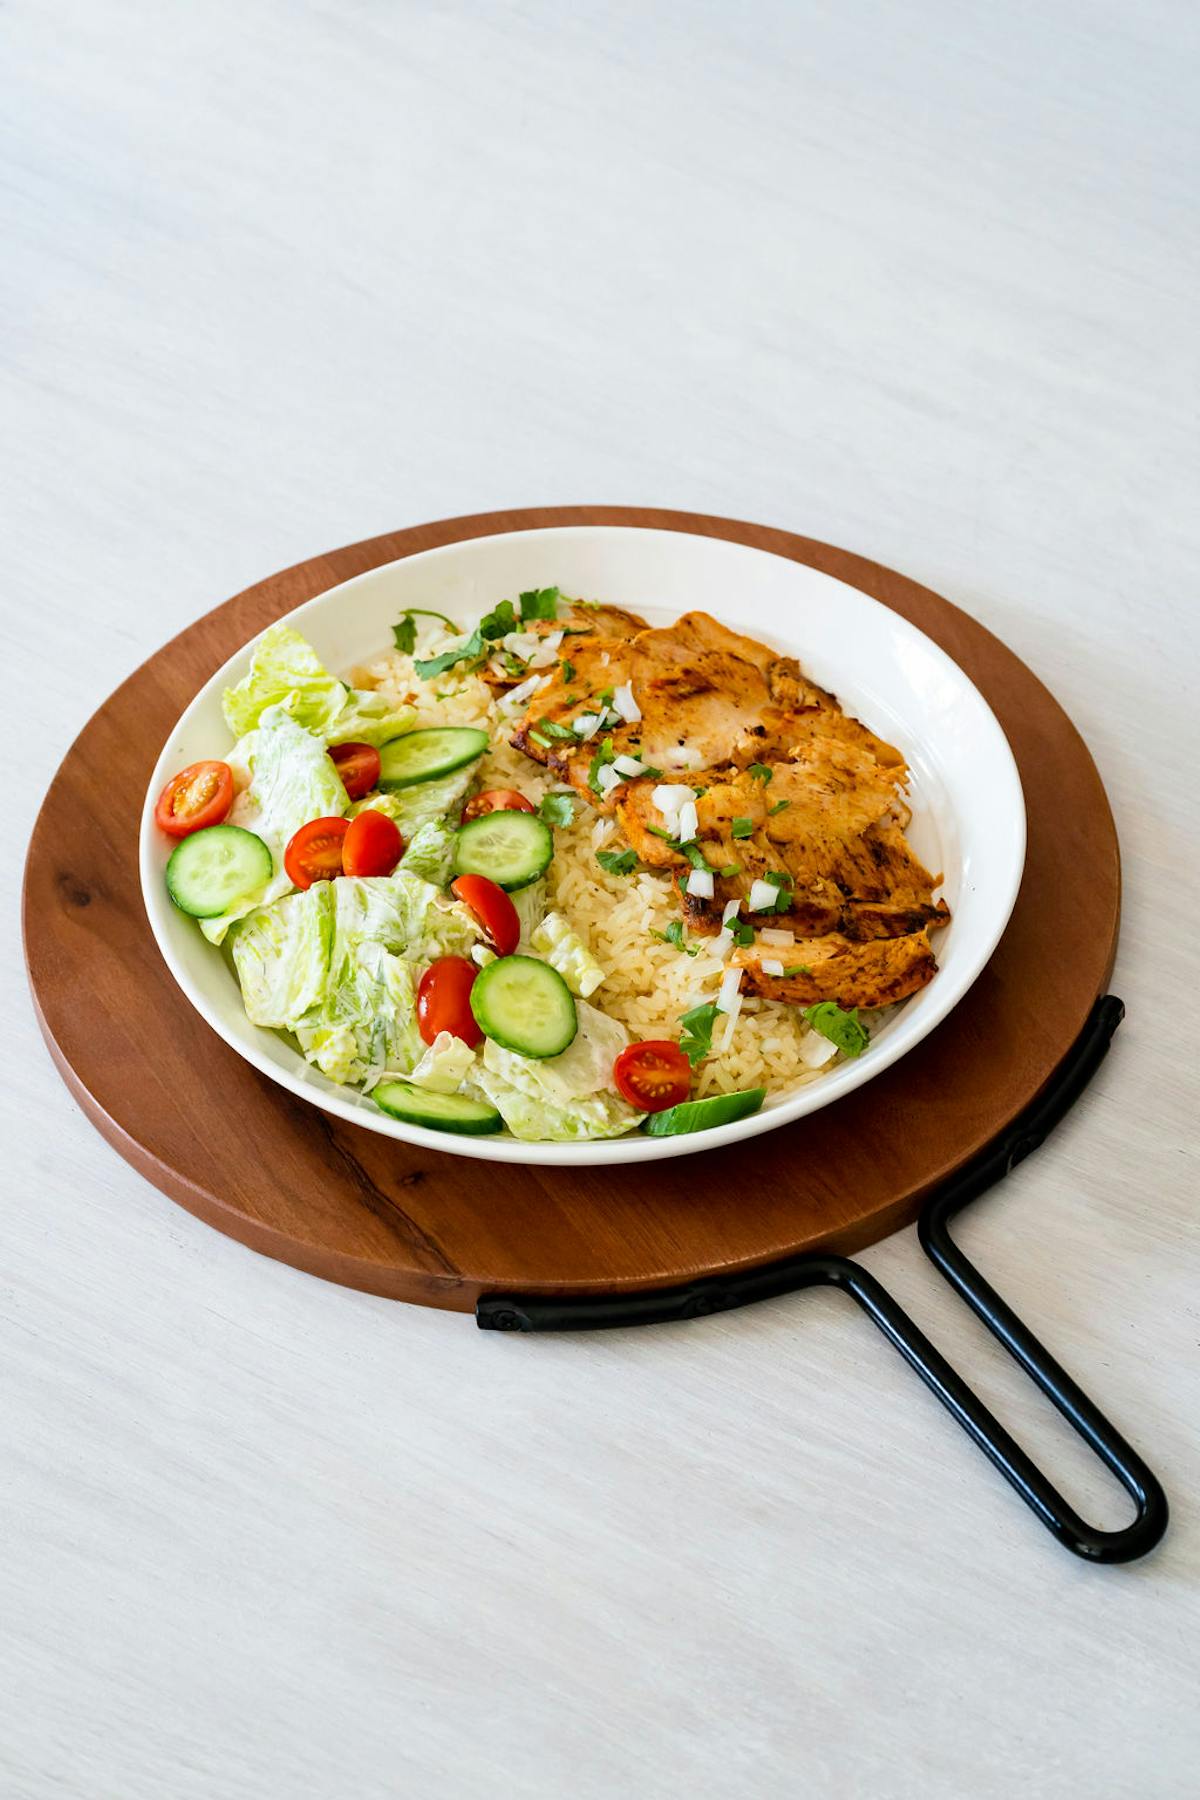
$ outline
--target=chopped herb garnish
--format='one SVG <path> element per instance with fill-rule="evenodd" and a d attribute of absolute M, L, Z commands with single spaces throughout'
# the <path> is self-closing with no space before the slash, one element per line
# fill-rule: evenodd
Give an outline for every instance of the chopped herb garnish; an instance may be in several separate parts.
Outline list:
<path fill-rule="evenodd" d="M 551 739 L 535 729 L 531 729 L 528 734 L 531 741 L 537 744 L 544 749 L 548 750 L 552 748 L 552 743 Z"/>
<path fill-rule="evenodd" d="M 730 879 L 742 872 L 742 865 L 736 863 L 732 863 L 724 866 L 717 871 L 723 879 Z"/>
<path fill-rule="evenodd" d="M 556 739 L 574 739 L 576 734 L 572 728 L 564 726 L 552 719 L 544 718 L 539 721 L 539 728 L 550 736 Z"/>
<path fill-rule="evenodd" d="M 701 786 L 694 789 L 694 796 L 697 800 L 706 795 L 709 791 L 708 786 Z"/>
<path fill-rule="evenodd" d="M 748 817 L 740 816 L 732 820 L 730 829 L 733 839 L 744 839 L 750 837 L 754 829 L 754 821 Z"/>
<path fill-rule="evenodd" d="M 651 780 L 658 781 L 662 779 L 662 771 L 649 765 L 644 765 L 642 772 L 638 779 Z"/>
<path fill-rule="evenodd" d="M 573 681 L 575 676 L 575 667 L 568 659 L 562 663 L 561 667 L 562 677 L 565 683 L 569 683 Z M 571 697 L 571 703 L 574 703 L 574 697 Z"/>
<path fill-rule="evenodd" d="M 560 594 L 558 586 L 524 592 L 519 595 L 520 615 L 522 622 L 528 622 L 532 620 L 554 620 L 557 615 L 557 605 Z"/>
<path fill-rule="evenodd" d="M 781 799 L 769 809 L 768 816 L 774 816 L 786 809 L 791 805 L 791 801 L 787 799 Z"/>
<path fill-rule="evenodd" d="M 784 977 L 790 977 L 798 975 L 811 975 L 812 971 L 810 965 L 799 964 L 784 968 Z"/>
<path fill-rule="evenodd" d="M 755 762 L 749 765 L 748 772 L 752 778 L 766 785 L 770 783 L 773 778 L 773 769 L 766 765 L 759 762 Z"/>
<path fill-rule="evenodd" d="M 729 931 L 738 947 L 747 947 L 754 943 L 754 928 L 750 923 L 735 916 L 726 922 L 725 929 Z"/>
<path fill-rule="evenodd" d="M 591 626 L 585 626 L 567 625 L 562 628 L 563 636 L 572 635 L 594 635 L 595 631 L 595 627 Z"/>
<path fill-rule="evenodd" d="M 546 823 L 561 827 L 569 827 L 574 822 L 574 796 L 566 793 L 549 793 L 542 797 L 537 809 L 537 815 Z"/>
<path fill-rule="evenodd" d="M 710 1052 L 713 1027 L 719 1010 L 715 1002 L 709 1002 L 694 1007 L 681 1016 L 680 1023 L 683 1029 L 679 1044 L 693 1067 Z"/>
<path fill-rule="evenodd" d="M 632 873 L 639 860 L 635 851 L 630 848 L 622 852 L 601 850 L 596 853 L 596 859 L 601 868 L 608 873 L 619 876 L 626 876 Z"/>
<path fill-rule="evenodd" d="M 500 660 L 505 671 L 512 676 L 523 677 L 526 670 L 526 664 L 511 651 L 502 650 Z"/>
<path fill-rule="evenodd" d="M 646 826 L 645 829 L 650 833 L 664 840 L 674 848 L 679 849 L 680 847 L 677 841 L 667 829 L 651 826 Z"/>
<path fill-rule="evenodd" d="M 673 847 L 680 851 L 687 859 L 693 868 L 704 871 L 709 871 L 711 866 L 699 845 L 694 840 L 686 843 L 673 843 Z"/>
<path fill-rule="evenodd" d="M 479 626 L 458 645 L 431 659 L 415 659 L 413 666 L 418 678 L 425 680 L 432 679 L 461 662 L 478 660 L 484 655 L 484 639 Z"/>
<path fill-rule="evenodd" d="M 869 1045 L 869 1034 L 858 1018 L 857 1008 L 845 1012 L 834 1002 L 826 1001 L 805 1008 L 802 1015 L 814 1030 L 831 1042 L 847 1057 L 856 1058 Z"/>
<path fill-rule="evenodd" d="M 763 882 L 778 888 L 792 885 L 792 875 L 784 871 L 766 871 L 762 877 Z"/>
<path fill-rule="evenodd" d="M 439 612 L 421 608 L 406 609 L 393 629 L 394 640 L 396 649 L 410 655 L 415 646 L 417 628 L 414 621 L 418 617 L 432 617 L 438 619 L 452 630 L 457 629 L 455 622 Z"/>
<path fill-rule="evenodd" d="M 602 790 L 598 781 L 599 770 L 604 766 L 611 763 L 615 758 L 611 736 L 606 736 L 592 758 L 589 768 L 588 784 L 597 796 L 602 796 Z"/>
<path fill-rule="evenodd" d="M 700 946 L 685 942 L 683 923 L 677 919 L 671 922 L 665 931 L 654 931 L 653 935 L 661 940 L 670 944 L 686 954 L 693 957 L 699 954 Z"/>
<path fill-rule="evenodd" d="M 615 690 L 610 686 L 599 691 L 596 697 L 601 707 L 606 708 L 612 704 Z"/>

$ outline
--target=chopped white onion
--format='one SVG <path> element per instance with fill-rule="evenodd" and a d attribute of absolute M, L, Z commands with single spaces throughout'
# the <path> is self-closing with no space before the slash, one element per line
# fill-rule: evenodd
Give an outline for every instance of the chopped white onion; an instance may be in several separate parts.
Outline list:
<path fill-rule="evenodd" d="M 680 843 L 688 843 L 696 838 L 698 830 L 698 815 L 695 800 L 687 800 L 679 810 L 676 837 Z"/>
<path fill-rule="evenodd" d="M 711 870 L 702 870 L 693 868 L 689 874 L 686 885 L 686 892 L 693 897 L 712 899 L 714 894 L 714 878 Z"/>
<path fill-rule="evenodd" d="M 755 878 L 748 897 L 750 911 L 774 910 L 779 898 L 779 889 L 772 884 Z"/>
<path fill-rule="evenodd" d="M 735 898 L 726 903 L 722 915 L 723 925 L 727 925 L 740 912 L 741 900 Z"/>
<path fill-rule="evenodd" d="M 507 707 L 518 708 L 525 704 L 539 688 L 542 684 L 542 679 L 535 675 L 522 682 L 517 686 L 511 689 L 505 697 L 503 704 Z"/>
<path fill-rule="evenodd" d="M 690 787 L 680 784 L 662 784 L 655 787 L 651 797 L 654 805 L 671 824 L 684 803 L 695 798 L 694 790 Z"/>
<path fill-rule="evenodd" d="M 505 635 L 501 640 L 503 647 L 521 660 L 528 662 L 539 646 L 540 640 L 536 634 L 513 631 Z"/>
<path fill-rule="evenodd" d="M 601 720 L 599 715 L 588 713 L 584 713 L 576 716 L 573 722 L 573 728 L 576 734 L 581 740 L 585 741 L 593 737 L 600 728 Z"/>
<path fill-rule="evenodd" d="M 784 966 L 781 960 L 771 958 L 763 958 L 760 963 L 761 972 L 769 977 L 780 978 L 784 976 Z"/>
<path fill-rule="evenodd" d="M 613 705 L 622 720 L 628 723 L 636 722 L 642 718 L 641 711 L 633 695 L 631 683 L 626 683 L 614 690 Z"/>
<path fill-rule="evenodd" d="M 759 933 L 760 941 L 765 944 L 780 946 L 786 946 L 794 944 L 796 935 L 790 930 L 770 928 L 764 928 Z"/>
<path fill-rule="evenodd" d="M 546 635 L 540 642 L 540 646 L 529 659 L 530 666 L 534 668 L 547 668 L 556 661 L 559 648 L 563 640 L 563 631 L 557 631 Z"/>
<path fill-rule="evenodd" d="M 600 661 L 600 666 L 608 666 L 610 661 L 610 654 L 606 651 L 601 654 Z"/>
<path fill-rule="evenodd" d="M 724 929 L 711 940 L 712 948 L 714 955 L 723 961 L 735 942 L 732 935 L 728 930 Z"/>
<path fill-rule="evenodd" d="M 621 785 L 622 777 L 610 763 L 600 766 L 596 776 L 597 784 L 606 799 L 613 789 Z"/>
<path fill-rule="evenodd" d="M 600 817 L 592 828 L 591 841 L 593 849 L 599 848 L 612 834 L 615 827 L 612 819 L 608 817 Z"/>
<path fill-rule="evenodd" d="M 799 1058 L 803 1065 L 810 1069 L 817 1069 L 826 1065 L 837 1053 L 837 1046 L 819 1034 L 810 1029 L 801 1040 L 798 1051 Z"/>
<path fill-rule="evenodd" d="M 739 968 L 730 968 L 723 975 L 716 1001 L 719 1011 L 729 1013 L 739 992 L 743 971 Z"/>
<path fill-rule="evenodd" d="M 616 757 L 612 766 L 624 777 L 633 778 L 643 775 L 646 771 L 646 765 L 634 757 L 622 754 Z"/>

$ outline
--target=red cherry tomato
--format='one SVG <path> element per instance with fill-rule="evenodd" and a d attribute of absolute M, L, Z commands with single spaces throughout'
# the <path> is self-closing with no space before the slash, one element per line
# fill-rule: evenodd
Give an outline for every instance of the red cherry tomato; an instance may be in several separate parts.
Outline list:
<path fill-rule="evenodd" d="M 419 1033 L 426 1044 L 432 1044 L 441 1030 L 448 1031 L 472 1048 L 480 1042 L 483 1035 L 470 1006 L 470 992 L 478 973 L 476 966 L 466 958 L 447 956 L 433 962 L 422 977 L 417 991 L 417 1016 Z"/>
<path fill-rule="evenodd" d="M 233 776 L 230 767 L 224 761 L 208 760 L 188 766 L 177 774 L 166 784 L 156 804 L 155 819 L 158 826 L 171 837 L 182 838 L 199 830 L 221 823 L 229 812 L 234 797 Z"/>
<path fill-rule="evenodd" d="M 615 1060 L 613 1073 L 615 1084 L 623 1098 L 639 1111 L 658 1112 L 685 1101 L 690 1091 L 691 1069 L 687 1056 L 676 1043 L 665 1040 L 650 1040 L 629 1045 L 619 1053 Z"/>
<path fill-rule="evenodd" d="M 451 891 L 469 910 L 500 956 L 510 955 L 516 950 L 521 934 L 520 920 L 510 897 L 499 885 L 488 878 L 477 874 L 464 874 L 451 882 Z"/>
<path fill-rule="evenodd" d="M 487 790 L 474 796 L 467 803 L 462 814 L 463 823 L 488 813 L 504 810 L 531 812 L 536 810 L 532 802 L 517 790 L 508 789 Z"/>
<path fill-rule="evenodd" d="M 284 861 L 286 874 L 296 887 L 306 889 L 316 881 L 333 879 L 343 873 L 343 843 L 348 831 L 347 821 L 339 817 L 325 817 L 308 822 L 295 833 L 286 848 Z"/>
<path fill-rule="evenodd" d="M 383 813 L 366 809 L 350 822 L 342 847 L 342 866 L 346 876 L 385 876 L 391 873 L 399 861 L 404 849 L 403 837 L 395 823 Z"/>
<path fill-rule="evenodd" d="M 373 746 L 359 742 L 347 742 L 331 747 L 329 754 L 337 768 L 350 799 L 355 800 L 362 798 L 376 786 L 379 780 L 381 765 L 379 753 Z"/>

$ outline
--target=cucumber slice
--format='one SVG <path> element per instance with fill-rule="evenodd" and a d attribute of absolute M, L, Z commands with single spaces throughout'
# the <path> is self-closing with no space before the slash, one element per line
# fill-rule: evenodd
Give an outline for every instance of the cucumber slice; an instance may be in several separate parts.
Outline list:
<path fill-rule="evenodd" d="M 457 1093 L 445 1094 L 428 1091 L 401 1079 L 379 1082 L 372 1091 L 372 1097 L 385 1113 L 402 1121 L 431 1129 L 473 1135 L 489 1134 L 503 1129 L 503 1120 L 498 1111 L 488 1103 Z"/>
<path fill-rule="evenodd" d="M 685 1102 L 647 1117 L 641 1129 L 651 1136 L 676 1135 L 710 1129 L 743 1119 L 759 1110 L 766 1096 L 765 1087 Z"/>
<path fill-rule="evenodd" d="M 521 954 L 498 958 L 484 967 L 470 990 L 470 1004 L 477 1022 L 486 1035 L 502 1047 L 524 1056 L 541 1059 L 556 1056 L 568 1048 L 578 1032 L 578 1017 L 574 999 L 562 976 L 548 964 Z"/>
<path fill-rule="evenodd" d="M 275 869 L 269 847 L 255 834 L 240 827 L 223 824 L 202 829 L 181 840 L 170 857 L 166 870 L 166 884 L 170 898 L 178 909 L 194 918 L 216 917 L 269 882 Z"/>
<path fill-rule="evenodd" d="M 417 730 L 388 741 L 380 751 L 380 771 L 378 786 L 385 791 L 407 788 L 446 775 L 477 759 L 487 747 L 488 735 L 480 729 L 463 727 L 443 727 Z"/>
<path fill-rule="evenodd" d="M 519 891 L 543 875 L 553 856 L 553 837 L 550 829 L 536 814 L 505 810 L 481 815 L 459 828 L 455 848 L 455 874 L 473 873 L 488 877 L 508 892 Z"/>

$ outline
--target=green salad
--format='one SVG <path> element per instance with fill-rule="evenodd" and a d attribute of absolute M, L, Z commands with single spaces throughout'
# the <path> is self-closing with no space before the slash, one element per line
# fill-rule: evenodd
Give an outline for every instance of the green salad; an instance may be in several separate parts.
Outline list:
<path fill-rule="evenodd" d="M 326 1078 L 365 1092 L 380 1110 L 411 1125 L 471 1135 L 507 1130 L 521 1140 L 558 1142 L 615 1137 L 647 1124 L 656 1133 L 702 1129 L 756 1109 L 763 1091 L 689 1101 L 691 1061 L 678 1044 L 632 1044 L 627 1027 L 591 1001 L 605 973 L 565 916 L 548 907 L 546 873 L 555 854 L 555 832 L 572 820 L 567 796 L 548 795 L 538 807 L 515 790 L 475 793 L 489 735 L 474 724 L 421 725 L 416 711 L 339 680 L 295 630 L 276 624 L 259 638 L 246 676 L 224 694 L 223 712 L 233 743 L 220 757 L 185 768 L 166 785 L 155 812 L 159 827 L 176 842 L 165 872 L 170 899 L 232 963 L 248 1017 L 256 1026 L 284 1034 Z M 534 595 L 544 619 L 548 589 Z"/>

